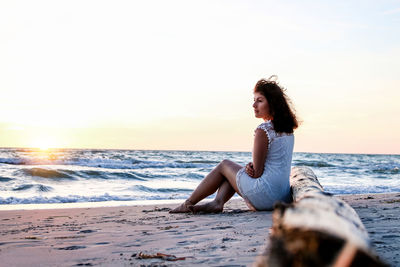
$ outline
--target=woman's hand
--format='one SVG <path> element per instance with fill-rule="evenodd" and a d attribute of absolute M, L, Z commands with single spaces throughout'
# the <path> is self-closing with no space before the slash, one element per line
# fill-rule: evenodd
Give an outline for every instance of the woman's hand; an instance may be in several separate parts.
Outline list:
<path fill-rule="evenodd" d="M 253 164 L 254 163 L 250 162 L 246 165 L 245 170 L 246 172 L 249 176 L 254 178 L 254 171 Z"/>

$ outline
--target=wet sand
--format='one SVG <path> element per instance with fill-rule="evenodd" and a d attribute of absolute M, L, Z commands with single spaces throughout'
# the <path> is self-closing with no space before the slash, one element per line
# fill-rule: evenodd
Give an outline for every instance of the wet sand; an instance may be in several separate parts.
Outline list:
<path fill-rule="evenodd" d="M 168 211 L 176 204 L 117 207 L 0 211 L 0 265 L 9 266 L 136 266 L 185 266 L 196 265 L 219 266 L 251 266 L 257 255 L 263 251 L 268 241 L 269 231 L 272 224 L 272 212 L 250 212 L 242 200 L 236 199 L 227 203 L 223 213 L 198 215 L 188 214 L 169 214 Z M 356 210 L 368 231 L 374 248 L 381 259 L 394 266 L 399 266 L 400 236 L 400 193 L 388 194 L 350 195 L 339 196 L 347 202 Z M 160 258 L 146 258 L 146 256 L 156 256 Z"/>

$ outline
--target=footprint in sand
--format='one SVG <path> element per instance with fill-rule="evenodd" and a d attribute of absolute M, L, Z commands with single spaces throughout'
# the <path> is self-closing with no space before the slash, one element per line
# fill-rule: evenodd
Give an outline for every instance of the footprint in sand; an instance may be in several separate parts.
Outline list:
<path fill-rule="evenodd" d="M 111 243 L 109 242 L 97 242 L 99 243 L 95 243 L 95 245 L 106 245 Z"/>
<path fill-rule="evenodd" d="M 89 230 L 84 230 L 77 232 L 80 233 L 91 233 L 96 232 L 96 230 L 92 230 L 88 229 Z"/>
<path fill-rule="evenodd" d="M 67 246 L 69 247 L 59 248 L 57 249 L 59 250 L 74 250 L 83 249 L 87 247 L 85 246 Z"/>

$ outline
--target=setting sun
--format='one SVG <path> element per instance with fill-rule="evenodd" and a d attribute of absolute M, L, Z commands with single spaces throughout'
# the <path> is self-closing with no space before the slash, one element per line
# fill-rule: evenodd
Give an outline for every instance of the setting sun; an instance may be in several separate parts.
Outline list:
<path fill-rule="evenodd" d="M 31 147 L 33 148 L 37 148 L 41 150 L 48 150 L 52 148 L 56 148 L 57 147 L 57 143 L 56 142 L 53 138 L 45 137 L 41 137 L 33 140 Z"/>

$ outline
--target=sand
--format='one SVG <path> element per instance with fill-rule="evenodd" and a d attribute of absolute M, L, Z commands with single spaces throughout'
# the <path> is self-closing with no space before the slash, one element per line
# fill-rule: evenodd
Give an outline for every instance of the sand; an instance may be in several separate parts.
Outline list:
<path fill-rule="evenodd" d="M 400 193 L 395 193 L 391 194 L 376 194 L 354 195 L 343 195 L 339 197 L 351 205 L 356 211 L 367 230 L 374 249 L 376 253 L 383 261 L 392 266 L 400 266 Z"/>
<path fill-rule="evenodd" d="M 189 266 L 193 265 L 212 266 L 251 266 L 257 255 L 263 251 L 267 243 L 272 220 L 272 212 L 250 212 L 242 200 L 236 199 L 227 203 L 223 213 L 198 215 L 188 214 L 168 214 L 169 210 L 177 205 L 172 204 L 116 207 L 0 211 L 0 266 L 171 266 Z M 357 212 L 369 232 L 373 247 L 381 259 L 394 266 L 399 266 L 400 236 L 400 227 L 399 215 L 400 193 L 390 194 L 352 195 L 339 196 L 349 203 Z M 158 253 L 168 254 L 156 258 L 142 259 L 148 255 L 154 255 Z"/>

